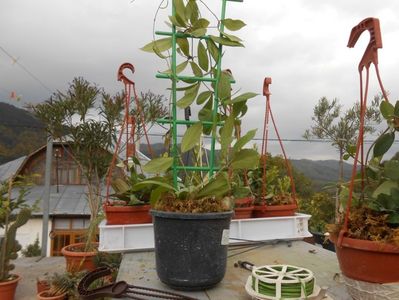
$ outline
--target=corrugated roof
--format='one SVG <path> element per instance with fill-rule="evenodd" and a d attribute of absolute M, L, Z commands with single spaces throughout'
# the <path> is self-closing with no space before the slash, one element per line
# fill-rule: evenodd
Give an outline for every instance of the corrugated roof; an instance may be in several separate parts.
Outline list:
<path fill-rule="evenodd" d="M 86 197 L 87 187 L 84 185 L 59 185 L 59 193 L 56 192 L 56 186 L 51 186 L 50 201 L 50 215 L 70 215 L 85 216 L 90 215 L 90 211 L 88 205 Z M 33 215 L 40 216 L 43 214 L 42 208 L 43 204 L 42 202 L 44 198 L 44 186 L 34 186 L 26 196 L 27 202 L 28 205 L 32 205 L 38 200 L 38 210 L 32 213 Z"/>
<path fill-rule="evenodd" d="M 0 165 L 0 181 L 5 181 L 14 175 L 22 165 L 27 157 L 28 156 L 23 156 L 19 158 L 12 161 L 10 161 L 4 164 Z"/>

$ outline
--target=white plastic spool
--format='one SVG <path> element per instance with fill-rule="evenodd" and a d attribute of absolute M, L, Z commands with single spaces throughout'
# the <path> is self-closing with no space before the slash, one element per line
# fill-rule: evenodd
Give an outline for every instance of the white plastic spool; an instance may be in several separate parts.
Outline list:
<path fill-rule="evenodd" d="M 257 299 L 268 299 L 275 300 L 282 299 L 282 286 L 286 285 L 287 286 L 300 283 L 301 287 L 301 297 L 289 298 L 285 297 L 284 299 L 306 299 L 305 286 L 313 280 L 314 280 L 314 285 L 313 292 L 308 297 L 319 295 L 320 289 L 316 284 L 313 272 L 307 269 L 290 265 L 267 265 L 259 267 L 253 267 L 251 276 L 249 276 L 245 287 L 248 294 Z M 259 293 L 259 284 L 261 282 L 276 286 L 276 292 L 274 296 L 263 295 Z M 254 278 L 255 282 L 254 287 L 252 284 Z"/>

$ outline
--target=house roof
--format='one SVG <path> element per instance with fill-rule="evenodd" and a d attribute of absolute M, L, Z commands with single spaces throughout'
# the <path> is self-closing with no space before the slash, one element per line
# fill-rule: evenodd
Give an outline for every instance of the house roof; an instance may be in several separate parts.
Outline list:
<path fill-rule="evenodd" d="M 50 191 L 50 207 L 49 212 L 50 216 L 62 215 L 79 216 L 85 216 L 90 215 L 90 212 L 86 198 L 87 189 L 85 185 L 59 185 L 59 191 L 57 194 L 56 186 L 52 185 Z M 43 202 L 45 190 L 43 186 L 33 186 L 25 197 L 29 206 L 37 203 L 37 210 L 32 213 L 35 216 L 43 216 Z"/>
<path fill-rule="evenodd" d="M 19 158 L 12 161 L 10 161 L 2 165 L 0 165 L 0 181 L 5 181 L 12 176 L 17 173 L 17 172 L 24 163 L 27 157 L 28 156 L 23 156 Z"/>

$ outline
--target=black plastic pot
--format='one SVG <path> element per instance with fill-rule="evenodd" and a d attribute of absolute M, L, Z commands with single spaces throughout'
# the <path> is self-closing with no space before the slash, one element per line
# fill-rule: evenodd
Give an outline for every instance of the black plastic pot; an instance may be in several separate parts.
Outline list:
<path fill-rule="evenodd" d="M 317 232 L 311 232 L 314 238 L 315 242 L 315 243 L 319 244 L 325 249 L 330 251 L 335 252 L 335 245 L 328 239 L 326 239 L 326 237 L 323 233 Z"/>
<path fill-rule="evenodd" d="M 175 289 L 182 290 L 203 290 L 213 287 L 223 279 L 226 270 L 227 252 L 230 222 L 233 212 L 211 213 L 196 214 L 188 213 L 180 213 L 157 211 L 152 210 L 154 230 L 155 245 L 156 267 L 158 276 L 162 282 Z"/>

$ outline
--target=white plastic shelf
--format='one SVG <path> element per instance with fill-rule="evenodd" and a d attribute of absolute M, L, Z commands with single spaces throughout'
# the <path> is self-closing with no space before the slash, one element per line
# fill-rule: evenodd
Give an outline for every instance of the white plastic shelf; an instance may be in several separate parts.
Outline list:
<path fill-rule="evenodd" d="M 296 213 L 295 216 L 283 217 L 261 218 L 240 219 L 231 221 L 229 236 L 230 238 L 229 243 L 232 244 L 253 241 L 288 240 L 296 240 L 312 236 L 308 230 L 308 221 L 311 216 L 306 214 Z M 122 252 L 146 250 L 154 248 L 154 243 L 153 224 L 110 225 L 107 225 L 105 220 L 99 224 L 100 236 L 99 250 L 110 252 Z"/>

